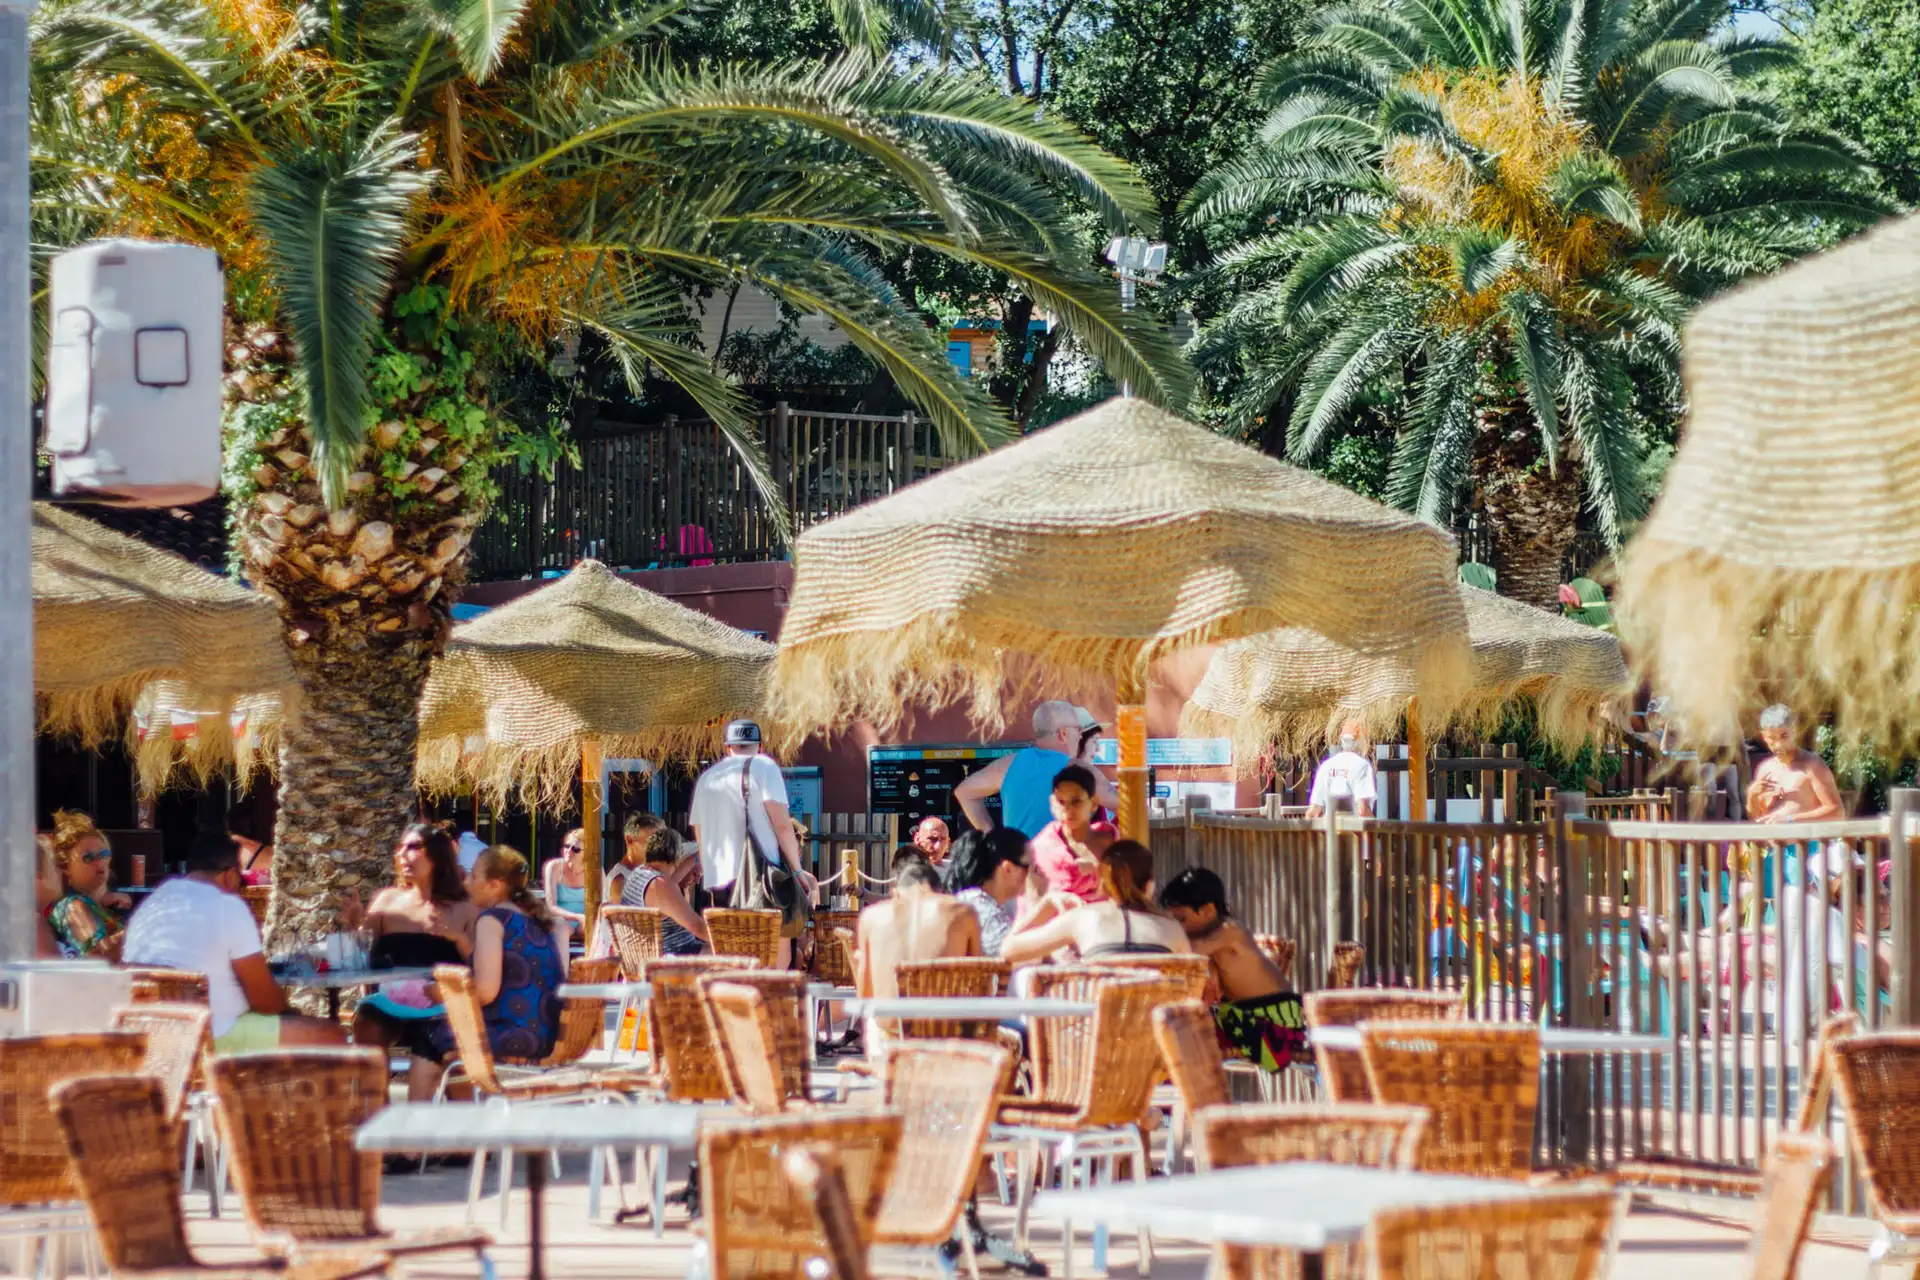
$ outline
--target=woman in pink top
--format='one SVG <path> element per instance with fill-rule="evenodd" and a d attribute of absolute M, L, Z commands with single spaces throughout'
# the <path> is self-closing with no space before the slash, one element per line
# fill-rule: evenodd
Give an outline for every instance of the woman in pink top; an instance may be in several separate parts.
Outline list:
<path fill-rule="evenodd" d="M 1061 769 L 1053 778 L 1050 805 L 1054 820 L 1031 839 L 1032 861 L 1035 877 L 1044 879 L 1046 892 L 1069 893 L 1086 903 L 1104 900 L 1098 872 L 1101 857 L 1118 835 L 1113 825 L 1093 820 L 1098 805 L 1096 779 L 1088 767 L 1075 762 Z"/>

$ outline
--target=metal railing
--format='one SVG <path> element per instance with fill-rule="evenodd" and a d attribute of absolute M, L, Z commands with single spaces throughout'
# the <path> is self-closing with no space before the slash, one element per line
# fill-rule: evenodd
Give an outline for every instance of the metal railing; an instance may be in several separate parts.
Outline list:
<path fill-rule="evenodd" d="M 471 576 L 476 580 L 528 577 L 568 568 L 587 555 L 629 569 L 783 558 L 786 552 L 761 494 L 738 455 L 711 421 L 668 417 L 658 424 L 602 427 L 580 445 L 580 466 L 558 468 L 551 480 L 509 464 L 494 473 L 500 494 L 474 538 Z M 792 410 L 782 401 L 759 416 L 758 429 L 777 491 L 797 531 L 890 493 L 949 465 L 933 426 L 909 412 L 896 417 Z"/>
<path fill-rule="evenodd" d="M 1920 823 L 1920 791 L 1898 791 L 1886 817 L 1802 825 L 1606 820 L 1606 810 L 1669 810 L 1650 795 L 1603 807 L 1581 795 L 1561 796 L 1533 823 L 1417 824 L 1341 816 L 1315 822 L 1196 812 L 1153 822 L 1156 880 L 1192 864 L 1221 874 L 1233 913 L 1250 929 L 1295 938 L 1300 989 L 1319 988 L 1335 941 L 1355 940 L 1364 947 L 1361 983 L 1462 991 L 1472 1018 L 1655 1034 L 1669 1039 L 1670 1053 L 1548 1057 L 1536 1155 L 1545 1162 L 1599 1166 L 1650 1153 L 1756 1166 L 1775 1135 L 1794 1120 L 1820 1024 L 1832 1012 L 1851 1008 L 1871 1028 L 1920 1026 L 1920 990 L 1913 961 L 1920 930 L 1911 830 Z M 1835 1185 L 1831 1206 L 1844 1212 L 1865 1211 L 1850 1154 Z"/>

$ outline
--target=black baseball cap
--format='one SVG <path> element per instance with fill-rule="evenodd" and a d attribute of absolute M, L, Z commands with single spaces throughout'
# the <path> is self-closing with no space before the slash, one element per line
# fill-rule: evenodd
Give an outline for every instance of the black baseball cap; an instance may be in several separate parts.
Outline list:
<path fill-rule="evenodd" d="M 723 743 L 728 746 L 748 745 L 759 746 L 762 741 L 762 731 L 757 722 L 747 719 L 738 719 L 728 723 L 724 730 Z"/>

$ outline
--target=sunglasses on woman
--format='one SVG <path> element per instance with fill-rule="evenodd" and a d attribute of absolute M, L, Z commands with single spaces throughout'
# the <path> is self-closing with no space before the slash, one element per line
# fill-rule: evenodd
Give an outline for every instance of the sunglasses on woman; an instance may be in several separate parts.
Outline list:
<path fill-rule="evenodd" d="M 562 851 L 567 853 L 578 852 L 582 852 L 584 848 L 583 844 L 576 842 L 567 842 L 562 845 Z"/>
<path fill-rule="evenodd" d="M 95 865 L 108 862 L 112 859 L 112 853 L 109 849 L 79 855 L 80 861 L 89 865 Z"/>

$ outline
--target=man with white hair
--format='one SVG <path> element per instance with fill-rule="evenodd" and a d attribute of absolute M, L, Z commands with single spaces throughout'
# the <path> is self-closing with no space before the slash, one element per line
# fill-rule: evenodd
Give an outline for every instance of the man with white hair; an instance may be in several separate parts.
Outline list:
<path fill-rule="evenodd" d="M 1086 724 L 1096 731 L 1099 726 L 1071 702 L 1057 700 L 1038 703 L 1032 714 L 1033 744 L 1003 757 L 963 780 L 952 793 L 973 829 L 985 832 L 996 826 L 985 804 L 987 797 L 997 794 L 1001 797 L 1001 825 L 1031 837 L 1053 821 L 1050 805 L 1054 775 L 1081 756 Z M 1101 804 L 1117 808 L 1118 800 L 1111 783 L 1097 770 L 1093 770 L 1100 794 L 1096 797 Z"/>
<path fill-rule="evenodd" d="M 1366 754 L 1366 723 L 1363 719 L 1349 718 L 1341 726 L 1338 750 L 1323 760 L 1316 771 L 1310 791 L 1307 818 L 1320 818 L 1330 808 L 1363 816 L 1373 816 L 1376 799 L 1376 782 L 1373 764 Z M 1421 815 L 1414 820 L 1425 820 Z"/>
<path fill-rule="evenodd" d="M 1760 715 L 1760 735 L 1771 753 L 1758 764 L 1745 801 L 1749 818 L 1760 823 L 1810 822 L 1842 819 L 1844 814 L 1837 784 L 1830 769 L 1818 755 L 1799 748 L 1793 711 L 1782 703 L 1768 706 Z"/>

